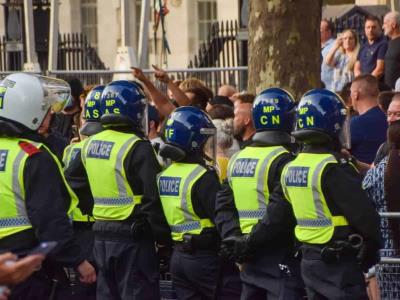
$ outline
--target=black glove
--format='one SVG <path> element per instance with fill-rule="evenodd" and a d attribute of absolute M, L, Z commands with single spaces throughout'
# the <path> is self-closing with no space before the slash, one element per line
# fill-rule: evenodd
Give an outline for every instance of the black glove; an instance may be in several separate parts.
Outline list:
<path fill-rule="evenodd" d="M 250 249 L 248 241 L 249 235 L 244 235 L 240 236 L 233 236 L 223 239 L 221 245 L 221 255 L 229 259 L 230 260 L 241 263 L 242 262 L 247 258 L 250 253 Z"/>
<path fill-rule="evenodd" d="M 140 217 L 135 218 L 131 226 L 131 233 L 134 239 L 138 241 L 139 240 L 143 239 L 143 238 L 151 236 L 151 228 L 147 220 L 144 216 L 140 216 Z"/>

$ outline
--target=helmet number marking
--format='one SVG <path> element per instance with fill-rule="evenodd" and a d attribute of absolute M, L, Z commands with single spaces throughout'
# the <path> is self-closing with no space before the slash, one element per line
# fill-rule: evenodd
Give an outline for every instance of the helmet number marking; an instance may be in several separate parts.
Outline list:
<path fill-rule="evenodd" d="M 314 126 L 314 117 L 312 116 L 307 116 L 305 121 L 307 126 Z M 304 124 L 303 119 L 299 118 L 297 123 L 298 123 L 299 128 L 303 128 L 304 126 Z"/>
<path fill-rule="evenodd" d="M 101 96 L 101 92 L 95 92 L 94 97 L 93 95 L 94 100 L 99 100 Z"/>
<path fill-rule="evenodd" d="M 173 128 L 169 128 L 165 130 L 165 134 L 167 139 L 170 139 L 174 134 L 174 130 Z"/>
<path fill-rule="evenodd" d="M 271 118 L 271 124 L 274 125 L 279 125 L 280 123 L 280 116 L 278 115 L 272 115 Z M 260 123 L 263 125 L 267 125 L 268 123 L 268 116 L 263 115 L 263 116 L 260 117 Z"/>

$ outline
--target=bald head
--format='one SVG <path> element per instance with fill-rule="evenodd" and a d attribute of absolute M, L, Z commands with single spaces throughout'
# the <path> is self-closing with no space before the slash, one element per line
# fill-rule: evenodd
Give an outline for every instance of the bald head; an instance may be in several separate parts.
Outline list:
<path fill-rule="evenodd" d="M 367 74 L 359 76 L 353 80 L 351 87 L 352 89 L 356 89 L 360 94 L 361 99 L 362 98 L 377 98 L 379 93 L 378 83 L 377 79 L 373 75 Z"/>
<path fill-rule="evenodd" d="M 396 121 L 400 120 L 400 93 L 395 93 L 390 103 L 389 104 L 387 111 L 387 120 L 389 125 Z"/>
<path fill-rule="evenodd" d="M 235 88 L 236 87 L 234 87 L 230 85 L 223 85 L 219 87 L 218 91 L 218 95 L 220 96 L 224 96 L 229 98 L 237 92 Z"/>
<path fill-rule="evenodd" d="M 391 39 L 393 39 L 397 37 L 400 33 L 400 13 L 393 11 L 394 12 L 390 12 L 385 15 L 383 24 L 384 34 L 390 38 Z"/>
<path fill-rule="evenodd" d="M 379 94 L 378 83 L 377 79 L 373 76 L 369 74 L 365 74 L 355 78 L 351 85 L 350 92 L 352 103 L 353 108 L 360 114 L 362 114 L 378 104 L 377 98 Z"/>
<path fill-rule="evenodd" d="M 233 132 L 235 137 L 240 140 L 246 140 L 250 138 L 255 131 L 255 130 L 252 118 L 252 109 L 253 103 L 250 101 L 243 101 L 239 98 L 234 104 L 234 117 Z"/>

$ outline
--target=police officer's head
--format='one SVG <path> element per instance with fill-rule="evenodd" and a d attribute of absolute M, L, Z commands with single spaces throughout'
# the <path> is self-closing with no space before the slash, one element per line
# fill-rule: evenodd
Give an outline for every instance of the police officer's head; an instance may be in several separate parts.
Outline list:
<path fill-rule="evenodd" d="M 146 112 L 147 100 L 143 90 L 140 84 L 134 81 L 118 80 L 110 83 L 104 88 L 101 99 L 100 106 L 102 115 L 100 119 L 104 127 L 119 126 L 117 127 L 125 126 L 133 128 L 136 131 L 142 132 L 147 124 L 147 114 Z"/>
<path fill-rule="evenodd" d="M 14 125 L 22 129 L 26 129 L 38 131 L 42 124 L 50 121 L 50 110 L 56 113 L 61 112 L 70 99 L 70 88 L 67 82 L 59 79 L 23 73 L 17 73 L 6 76 L 0 83 L 0 118 L 2 122 L 1 126 L 4 134 L 7 126 Z"/>
<path fill-rule="evenodd" d="M 318 145 L 328 145 L 332 144 L 347 147 L 349 146 L 348 114 L 348 110 L 343 100 L 335 93 L 325 89 L 313 89 L 303 95 L 298 105 L 296 112 L 296 126 L 293 134 L 297 140 L 304 142 L 305 144 Z"/>
<path fill-rule="evenodd" d="M 211 118 L 203 111 L 198 108 L 189 106 L 183 106 L 174 110 L 169 117 L 166 122 L 164 133 L 165 144 L 160 153 L 164 157 L 170 158 L 175 161 L 179 161 L 183 159 L 187 156 L 196 155 L 204 155 L 204 147 L 208 139 L 216 134 L 216 129 L 212 122 Z"/>
<path fill-rule="evenodd" d="M 252 112 L 253 120 L 256 131 L 256 133 L 253 138 L 254 141 L 272 140 L 270 139 L 278 136 L 285 137 L 290 142 L 290 133 L 292 132 L 294 125 L 295 101 L 292 95 L 286 90 L 279 88 L 269 88 L 262 91 L 256 98 L 253 104 Z"/>
<path fill-rule="evenodd" d="M 101 115 L 101 110 L 100 106 L 102 93 L 105 87 L 104 85 L 100 85 L 93 88 L 86 97 L 83 110 L 83 117 L 84 123 L 80 130 L 80 134 L 87 136 L 90 136 L 102 131 L 102 126 L 100 121 Z"/>

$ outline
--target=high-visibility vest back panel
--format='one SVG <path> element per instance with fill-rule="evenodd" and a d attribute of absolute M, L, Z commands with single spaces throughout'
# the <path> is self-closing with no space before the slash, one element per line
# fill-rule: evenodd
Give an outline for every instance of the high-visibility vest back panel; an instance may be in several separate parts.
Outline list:
<path fill-rule="evenodd" d="M 79 143 L 74 143 L 69 145 L 65 148 L 63 156 L 64 170 L 69 166 L 71 162 L 75 159 L 77 155 L 81 155 L 81 151 L 83 147 L 84 143 L 84 141 L 80 141 Z M 76 205 L 74 209 L 73 208 L 70 214 L 70 216 L 74 222 L 94 222 L 94 218 L 91 216 L 83 214 L 79 207 Z"/>
<path fill-rule="evenodd" d="M 268 176 L 271 165 L 276 158 L 284 153 L 289 153 L 284 147 L 278 146 L 272 147 L 247 147 L 239 152 L 231 158 L 228 167 L 228 177 L 229 183 L 233 191 L 235 204 L 238 211 L 241 229 L 243 233 L 249 233 L 254 225 L 265 215 L 266 209 L 269 199 Z"/>
<path fill-rule="evenodd" d="M 338 163 L 335 157 L 330 154 L 322 154 L 300 153 L 295 160 L 286 165 L 282 173 L 281 182 L 285 195 L 292 205 L 297 222 L 295 230 L 296 237 L 299 241 L 314 244 L 323 244 L 329 242 L 333 235 L 336 226 L 346 226 L 348 223 L 344 216 L 332 216 L 327 204 L 322 190 L 321 183 L 322 175 L 326 167 L 330 164 L 334 164 Z"/>
<path fill-rule="evenodd" d="M 124 167 L 124 162 L 127 155 L 134 145 L 142 139 L 131 133 L 124 133 L 112 130 L 104 130 L 86 140 L 81 153 L 83 163 L 87 173 L 94 201 L 93 217 L 97 220 L 125 220 L 131 215 L 135 206 L 141 202 L 142 195 L 135 195 L 132 190 L 128 182 Z"/>
<path fill-rule="evenodd" d="M 0 239 L 27 229 L 32 227 L 27 215 L 25 203 L 25 189 L 23 179 L 23 173 L 26 161 L 29 156 L 26 152 L 22 150 L 19 144 L 22 140 L 15 138 L 2 138 L 0 140 L 0 199 L 1 203 L 0 216 Z M 35 146 L 40 147 L 40 144 L 35 144 Z"/>
<path fill-rule="evenodd" d="M 196 215 L 194 211 L 191 197 L 192 189 L 197 180 L 206 172 L 205 168 L 197 164 L 174 163 L 159 174 L 157 182 L 161 201 L 164 213 L 167 221 L 171 229 L 172 239 L 175 241 L 183 241 L 183 234 L 200 234 L 204 228 L 214 227 L 213 222 L 209 219 L 202 219 Z"/>

